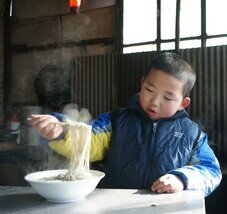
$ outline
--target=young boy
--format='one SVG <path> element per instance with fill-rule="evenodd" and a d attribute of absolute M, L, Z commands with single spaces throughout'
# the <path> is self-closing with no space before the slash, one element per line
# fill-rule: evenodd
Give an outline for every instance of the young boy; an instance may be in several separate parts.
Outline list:
<path fill-rule="evenodd" d="M 157 193 L 170 192 L 172 193 L 187 189 L 203 190 L 205 196 L 209 195 L 220 183 L 222 176 L 218 161 L 208 144 L 207 135 L 199 129 L 198 125 L 193 122 L 189 119 L 185 109 L 190 103 L 189 94 L 195 82 L 196 77 L 194 72 L 190 65 L 182 58 L 176 54 L 172 53 L 164 53 L 154 58 L 142 79 L 140 92 L 131 99 L 130 104 L 127 108 L 120 108 L 113 112 L 102 114 L 95 120 L 91 121 L 92 129 L 92 136 L 90 158 L 91 162 L 105 159 L 105 171 L 106 175 L 103 179 L 105 186 L 109 188 L 126 188 L 149 189 Z M 48 145 L 57 152 L 69 158 L 70 156 L 70 145 L 67 132 L 63 139 L 58 140 L 64 132 L 63 127 L 52 123 L 54 121 L 62 120 L 58 114 L 57 118 L 51 115 L 32 115 L 31 124 L 37 128 L 42 137 L 52 140 Z"/>

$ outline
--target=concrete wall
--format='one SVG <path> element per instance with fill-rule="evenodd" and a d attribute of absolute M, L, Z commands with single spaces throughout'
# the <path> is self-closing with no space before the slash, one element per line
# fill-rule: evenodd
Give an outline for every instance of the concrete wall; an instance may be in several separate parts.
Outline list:
<path fill-rule="evenodd" d="M 3 120 L 3 79 L 4 63 L 4 11 L 3 0 L 0 0 L 0 122 L 4 121 Z"/>
<path fill-rule="evenodd" d="M 39 71 L 47 64 L 52 64 L 62 66 L 65 72 L 69 72 L 72 67 L 71 61 L 74 57 L 110 53 L 115 52 L 115 9 L 114 5 L 107 7 L 82 12 L 76 15 L 70 13 L 68 4 L 68 0 L 14 0 L 11 34 L 12 48 L 12 67 L 11 74 L 9 103 L 37 103 L 38 101 L 34 89 L 34 80 Z"/>

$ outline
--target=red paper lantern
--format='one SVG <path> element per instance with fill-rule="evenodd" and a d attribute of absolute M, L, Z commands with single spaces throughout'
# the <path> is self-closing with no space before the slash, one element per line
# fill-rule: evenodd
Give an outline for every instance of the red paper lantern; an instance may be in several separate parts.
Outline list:
<path fill-rule="evenodd" d="M 81 3 L 81 0 L 69 0 L 69 4 L 71 12 L 71 13 L 76 14 L 78 13 Z"/>

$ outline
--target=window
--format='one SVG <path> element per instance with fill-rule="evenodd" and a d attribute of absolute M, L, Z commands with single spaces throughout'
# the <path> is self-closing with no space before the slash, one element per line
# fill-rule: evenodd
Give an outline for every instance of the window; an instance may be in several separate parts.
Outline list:
<path fill-rule="evenodd" d="M 9 16 L 12 17 L 13 9 L 13 0 L 11 0 L 10 3 L 10 7 Z"/>
<path fill-rule="evenodd" d="M 227 20 L 227 15 L 226 11 L 227 7 L 227 0 L 143 0 L 137 1 L 127 0 L 123 0 L 123 53 L 139 52 L 144 51 L 149 51 L 190 48 L 209 46 L 223 45 L 227 44 L 227 26 L 223 20 Z M 175 18 L 179 16 L 179 20 Z"/>
<path fill-rule="evenodd" d="M 142 42 L 146 42 L 157 39 L 156 38 L 156 14 L 157 8 L 155 2 L 156 1 L 147 0 L 143 0 L 143 4 L 141 4 L 138 0 L 136 5 L 131 3 L 133 2 L 135 3 L 135 1 L 129 0 L 124 0 L 124 18 L 123 16 L 124 22 L 124 32 L 123 30 L 124 35 L 123 38 L 124 44 L 137 43 Z M 152 9 L 152 14 L 151 12 Z"/>

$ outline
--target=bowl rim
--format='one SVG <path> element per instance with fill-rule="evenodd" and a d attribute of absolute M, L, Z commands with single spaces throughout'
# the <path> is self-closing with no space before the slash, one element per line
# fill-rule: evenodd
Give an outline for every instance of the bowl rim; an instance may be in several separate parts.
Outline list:
<path fill-rule="evenodd" d="M 97 174 L 97 176 L 89 178 L 79 180 L 69 181 L 61 181 L 57 182 L 49 181 L 39 180 L 42 178 L 37 178 L 37 180 L 35 179 L 31 179 L 30 177 L 35 175 L 36 174 L 40 174 L 50 172 L 66 172 L 69 170 L 67 169 L 55 169 L 53 170 L 48 170 L 38 171 L 27 174 L 24 178 L 26 181 L 30 183 L 30 182 L 40 184 L 52 184 L 50 183 L 57 184 L 63 184 L 68 183 L 66 184 L 75 183 L 81 183 L 86 182 L 90 180 L 99 179 L 101 180 L 105 175 L 105 173 L 101 171 L 97 170 L 94 170 L 90 169 L 89 171 L 92 173 Z"/>

